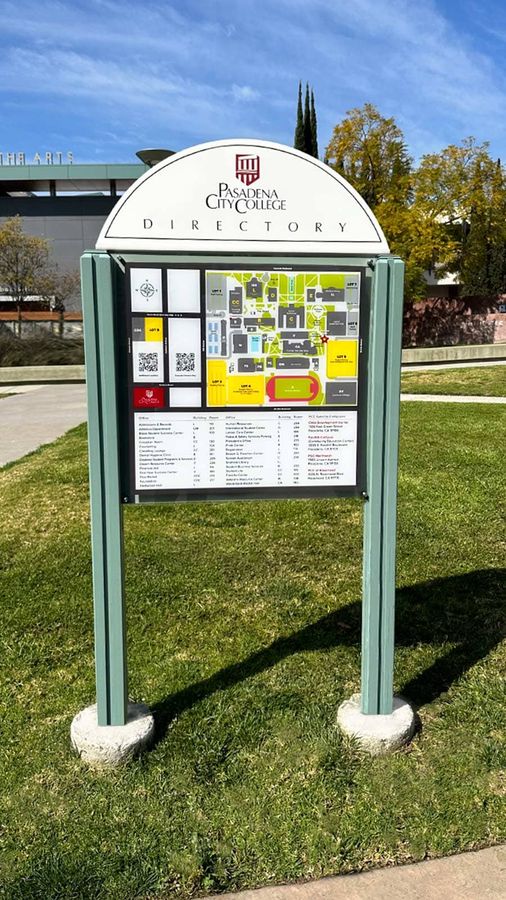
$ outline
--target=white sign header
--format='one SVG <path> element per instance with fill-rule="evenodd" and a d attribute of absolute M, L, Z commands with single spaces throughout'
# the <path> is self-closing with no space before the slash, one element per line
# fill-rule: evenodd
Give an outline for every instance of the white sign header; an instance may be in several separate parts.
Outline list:
<path fill-rule="evenodd" d="M 97 242 L 97 249 L 123 251 L 214 251 L 364 254 L 381 254 L 389 252 L 388 244 L 374 215 L 356 191 L 331 168 L 306 154 L 284 145 L 254 140 L 229 140 L 199 145 L 180 152 L 160 162 L 132 185 L 115 206 L 105 223 Z"/>

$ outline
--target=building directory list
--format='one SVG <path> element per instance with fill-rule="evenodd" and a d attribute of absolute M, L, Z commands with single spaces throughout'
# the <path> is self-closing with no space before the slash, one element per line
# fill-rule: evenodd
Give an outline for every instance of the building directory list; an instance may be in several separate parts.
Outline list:
<path fill-rule="evenodd" d="M 226 270 L 196 268 L 130 266 L 126 272 L 129 279 L 127 320 L 130 397 L 130 432 L 134 447 L 133 500 L 153 499 L 160 492 L 224 492 L 242 489 L 296 489 L 354 487 L 357 483 L 357 418 L 359 381 L 360 301 L 361 275 L 360 271 Z"/>

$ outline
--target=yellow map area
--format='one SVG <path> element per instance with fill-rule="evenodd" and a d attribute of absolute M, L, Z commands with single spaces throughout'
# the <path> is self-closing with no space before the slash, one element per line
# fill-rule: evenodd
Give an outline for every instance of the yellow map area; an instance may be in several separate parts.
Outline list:
<path fill-rule="evenodd" d="M 208 360 L 207 365 L 207 401 L 209 406 L 246 405 L 263 405 L 265 398 L 265 379 L 263 375 L 248 374 L 232 375 L 227 375 L 227 365 L 225 360 Z"/>
<path fill-rule="evenodd" d="M 358 371 L 358 340 L 329 340 L 326 346 L 326 354 L 327 378 L 350 377 L 357 377 Z"/>
<path fill-rule="evenodd" d="M 265 398 L 265 379 L 263 375 L 229 375 L 227 379 L 227 404 L 232 405 L 263 405 Z"/>
<path fill-rule="evenodd" d="M 209 360 L 207 363 L 207 401 L 209 406 L 226 406 L 226 393 L 227 365 L 225 360 Z"/>
<path fill-rule="evenodd" d="M 145 341 L 150 341 L 163 342 L 163 322 L 162 318 L 154 317 L 146 317 L 144 322 L 145 338 L 144 336 Z"/>

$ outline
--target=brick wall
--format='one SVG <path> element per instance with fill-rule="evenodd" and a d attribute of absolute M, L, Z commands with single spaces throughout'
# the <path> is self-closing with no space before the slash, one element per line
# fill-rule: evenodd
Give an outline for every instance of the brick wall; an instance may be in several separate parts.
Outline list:
<path fill-rule="evenodd" d="M 451 346 L 465 344 L 488 344 L 506 342 L 506 313 L 498 310 L 506 301 L 506 297 L 498 298 L 432 298 L 411 304 L 406 302 L 404 309 L 403 347 Z"/>

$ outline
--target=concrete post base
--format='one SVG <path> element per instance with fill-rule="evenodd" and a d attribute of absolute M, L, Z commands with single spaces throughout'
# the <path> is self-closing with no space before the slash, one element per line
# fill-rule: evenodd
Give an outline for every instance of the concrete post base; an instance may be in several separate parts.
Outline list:
<path fill-rule="evenodd" d="M 343 732 L 357 740 L 360 746 L 372 755 L 382 755 L 394 751 L 408 742 L 414 733 L 415 723 L 415 716 L 410 704 L 398 696 L 393 698 L 393 713 L 385 715 L 366 715 L 361 712 L 361 695 L 357 693 L 339 706 L 337 717 L 338 724 Z"/>
<path fill-rule="evenodd" d="M 95 704 L 84 709 L 75 716 L 71 725 L 71 744 L 82 760 L 93 766 L 115 766 L 126 762 L 139 753 L 149 745 L 154 735 L 154 718 L 145 704 L 128 702 L 127 723 L 123 726 L 98 726 L 97 721 L 97 708 Z"/>

